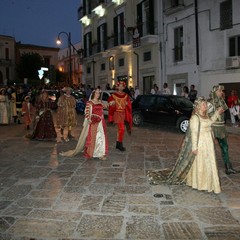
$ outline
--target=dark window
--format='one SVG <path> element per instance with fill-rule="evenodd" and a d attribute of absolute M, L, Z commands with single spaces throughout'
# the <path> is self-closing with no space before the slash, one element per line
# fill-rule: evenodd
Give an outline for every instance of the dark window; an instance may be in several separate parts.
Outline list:
<path fill-rule="evenodd" d="M 118 63 L 119 67 L 124 66 L 124 58 L 120 58 L 118 61 Z"/>
<path fill-rule="evenodd" d="M 105 69 L 105 63 L 101 64 L 101 71 L 104 71 Z"/>
<path fill-rule="evenodd" d="M 91 72 L 91 67 L 87 67 L 87 74 L 90 74 Z"/>
<path fill-rule="evenodd" d="M 124 13 L 120 13 L 118 16 L 114 17 L 113 21 L 114 27 L 114 46 L 117 46 L 121 44 L 124 44 Z"/>
<path fill-rule="evenodd" d="M 143 108 L 147 108 L 154 107 L 156 103 L 156 96 L 143 96 L 140 98 L 139 105 L 139 106 Z"/>
<path fill-rule="evenodd" d="M 88 33 L 84 35 L 84 57 L 87 57 L 92 55 L 92 32 L 88 32 Z"/>
<path fill-rule="evenodd" d="M 5 59 L 8 60 L 9 60 L 9 48 L 5 48 Z"/>
<path fill-rule="evenodd" d="M 229 39 L 229 54 L 230 58 L 232 56 L 240 56 L 240 36 L 235 36 L 230 38 Z"/>
<path fill-rule="evenodd" d="M 184 60 L 183 59 L 183 27 L 181 26 L 182 27 L 175 28 L 174 31 L 174 60 L 175 62 L 180 61 Z"/>
<path fill-rule="evenodd" d="M 97 39 L 98 45 L 97 45 L 98 47 L 97 48 L 98 52 L 105 51 L 107 48 L 107 24 L 105 23 L 101 25 L 97 28 Z"/>
<path fill-rule="evenodd" d="M 221 3 L 220 4 L 220 29 L 222 30 L 232 28 L 232 0 L 229 0 L 225 1 Z"/>
<path fill-rule="evenodd" d="M 151 51 L 147 51 L 149 52 L 144 52 L 143 55 L 143 61 L 150 61 L 151 59 Z"/>
<path fill-rule="evenodd" d="M 171 7 L 176 7 L 183 4 L 183 0 L 171 0 Z"/>
<path fill-rule="evenodd" d="M 171 103 L 167 98 L 163 97 L 159 97 L 158 96 L 157 101 L 156 107 L 159 109 L 167 109 L 171 107 L 172 105 Z"/>

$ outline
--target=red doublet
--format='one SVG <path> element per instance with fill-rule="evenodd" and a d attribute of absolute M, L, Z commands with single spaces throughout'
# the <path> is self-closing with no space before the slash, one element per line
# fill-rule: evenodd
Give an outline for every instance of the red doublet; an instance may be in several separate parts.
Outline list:
<path fill-rule="evenodd" d="M 116 123 L 118 126 L 118 139 L 117 141 L 121 142 L 123 141 L 124 131 L 124 124 L 126 121 L 129 125 L 131 129 L 132 127 L 132 107 L 130 99 L 128 95 L 129 94 L 127 94 L 123 92 L 117 92 L 115 93 L 114 93 L 109 97 L 108 102 L 110 102 L 114 101 L 116 103 L 110 106 L 109 105 L 109 110 L 108 121 Z"/>

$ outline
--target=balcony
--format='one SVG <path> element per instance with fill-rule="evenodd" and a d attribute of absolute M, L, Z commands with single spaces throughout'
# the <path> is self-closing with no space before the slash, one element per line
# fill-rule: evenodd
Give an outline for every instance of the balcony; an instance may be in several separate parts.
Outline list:
<path fill-rule="evenodd" d="M 0 62 L 0 66 L 10 66 L 12 64 L 12 60 L 8 59 L 2 59 L 1 57 Z"/>
<path fill-rule="evenodd" d="M 184 10 L 185 7 L 184 4 L 179 4 L 181 3 L 173 5 L 171 7 L 164 10 L 165 15 L 170 15 L 180 11 Z"/>

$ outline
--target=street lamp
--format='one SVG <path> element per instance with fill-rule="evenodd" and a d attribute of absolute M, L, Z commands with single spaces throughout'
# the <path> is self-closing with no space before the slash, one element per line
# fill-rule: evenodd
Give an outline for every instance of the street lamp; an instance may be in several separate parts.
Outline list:
<path fill-rule="evenodd" d="M 68 41 L 69 57 L 69 82 L 72 83 L 72 59 L 70 58 L 72 58 L 71 54 L 72 56 L 71 51 L 71 46 L 73 46 L 71 42 L 71 33 L 69 32 L 70 33 L 64 32 L 60 32 L 58 35 L 56 43 L 59 45 L 61 44 L 60 36 L 61 34 L 65 34 L 67 37 Z"/>

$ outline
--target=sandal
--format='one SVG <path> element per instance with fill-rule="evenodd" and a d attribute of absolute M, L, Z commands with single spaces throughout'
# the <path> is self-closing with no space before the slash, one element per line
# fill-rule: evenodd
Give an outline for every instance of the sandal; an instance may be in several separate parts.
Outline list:
<path fill-rule="evenodd" d="M 106 160 L 107 159 L 106 156 L 103 156 L 98 158 L 101 160 Z"/>

